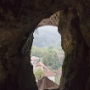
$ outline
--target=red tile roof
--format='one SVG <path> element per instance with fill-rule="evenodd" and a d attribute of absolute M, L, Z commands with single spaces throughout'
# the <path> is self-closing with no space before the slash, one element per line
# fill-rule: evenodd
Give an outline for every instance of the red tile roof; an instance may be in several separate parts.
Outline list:
<path fill-rule="evenodd" d="M 46 66 L 41 62 L 40 62 L 35 66 L 39 66 L 43 67 L 45 75 L 45 76 L 49 77 L 47 76 L 55 76 L 55 73 Z"/>
<path fill-rule="evenodd" d="M 39 62 L 39 64 L 38 62 L 36 66 L 38 66 L 47 67 L 41 62 Z"/>
<path fill-rule="evenodd" d="M 46 77 L 51 76 L 55 76 L 55 73 L 49 69 L 46 71 L 45 72 L 45 76 L 48 76 Z"/>

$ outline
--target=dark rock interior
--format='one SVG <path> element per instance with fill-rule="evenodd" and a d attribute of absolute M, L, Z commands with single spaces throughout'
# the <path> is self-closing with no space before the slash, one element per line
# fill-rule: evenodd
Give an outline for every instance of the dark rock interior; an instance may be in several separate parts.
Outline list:
<path fill-rule="evenodd" d="M 60 14 L 55 14 L 52 19 L 54 19 L 51 21 L 46 19 L 45 21 L 48 24 L 53 25 L 58 25 L 59 31 L 61 35 L 62 41 L 62 45 L 63 49 L 65 52 L 65 58 L 62 71 L 62 76 L 61 78 L 59 90 L 90 90 L 90 30 L 89 32 L 90 26 L 90 0 L 0 0 L 0 90 L 37 90 L 37 88 L 34 75 L 33 76 L 33 71 L 32 67 L 29 62 L 30 56 L 29 58 L 30 53 L 30 49 L 32 45 L 32 42 L 33 38 L 32 34 L 37 27 L 43 25 L 45 25 L 46 23 L 39 24 L 43 19 L 48 18 L 53 14 L 57 12 L 58 11 L 60 11 Z M 59 24 L 57 24 L 58 22 L 59 20 Z"/>

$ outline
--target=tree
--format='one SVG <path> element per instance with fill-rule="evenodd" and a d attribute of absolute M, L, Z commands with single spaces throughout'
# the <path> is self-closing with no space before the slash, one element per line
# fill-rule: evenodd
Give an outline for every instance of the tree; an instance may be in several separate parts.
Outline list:
<path fill-rule="evenodd" d="M 59 54 L 58 50 L 55 49 L 50 46 L 51 47 L 43 48 L 39 48 L 35 46 L 33 46 L 32 49 L 32 55 L 34 56 L 38 56 L 36 57 L 42 58 L 42 61 L 44 64 L 52 69 L 56 70 L 60 67 L 62 66 L 62 59 L 63 61 L 62 57 L 61 60 L 58 56 L 58 52 Z"/>
<path fill-rule="evenodd" d="M 49 48 L 48 52 L 49 50 L 49 53 L 48 54 L 43 56 L 42 60 L 45 65 L 50 67 L 55 70 L 59 68 L 61 65 L 61 63 L 58 57 L 56 52 L 52 49 Z"/>
<path fill-rule="evenodd" d="M 45 74 L 43 70 L 39 68 L 39 69 L 36 70 L 35 73 L 36 80 L 38 80 L 44 76 Z"/>

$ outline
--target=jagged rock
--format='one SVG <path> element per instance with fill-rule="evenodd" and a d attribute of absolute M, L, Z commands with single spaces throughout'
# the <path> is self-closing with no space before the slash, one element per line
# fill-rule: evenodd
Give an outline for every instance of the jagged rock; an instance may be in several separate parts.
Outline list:
<path fill-rule="evenodd" d="M 38 27 L 45 25 L 49 25 L 58 26 L 59 20 L 60 12 L 56 12 L 55 14 L 51 15 L 52 16 L 46 19 L 44 19 L 38 24 L 37 28 Z"/>

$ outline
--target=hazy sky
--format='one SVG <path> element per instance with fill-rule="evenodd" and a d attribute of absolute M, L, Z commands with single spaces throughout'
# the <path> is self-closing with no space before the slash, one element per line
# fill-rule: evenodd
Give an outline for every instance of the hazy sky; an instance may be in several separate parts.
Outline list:
<path fill-rule="evenodd" d="M 60 42 L 61 40 L 61 36 L 58 32 L 58 27 L 57 26 L 45 25 L 47 26 L 42 26 L 36 29 L 37 31 L 36 30 L 37 33 L 42 30 L 44 30 L 48 31 L 48 29 L 51 33 L 53 29 L 53 32 L 57 32 L 60 36 Z"/>
<path fill-rule="evenodd" d="M 53 26 L 47 25 L 49 26 L 42 26 L 36 29 L 39 30 L 54 30 L 58 32 L 58 27 L 54 26 Z"/>
<path fill-rule="evenodd" d="M 39 31 L 44 30 L 48 31 L 48 29 L 51 33 L 53 29 L 53 32 L 57 32 L 58 34 L 58 27 L 54 26 L 46 25 L 48 26 L 42 26 L 36 29 L 37 30 Z M 60 36 L 61 38 L 61 35 Z"/>
<path fill-rule="evenodd" d="M 42 26 L 36 29 L 43 30 L 41 29 L 48 30 L 52 30 L 52 29 L 57 31 L 58 29 L 59 28 L 55 26 L 51 26 L 50 25 L 46 26 Z"/>

